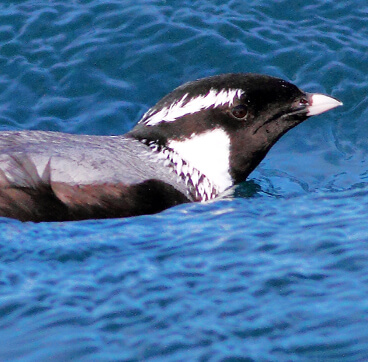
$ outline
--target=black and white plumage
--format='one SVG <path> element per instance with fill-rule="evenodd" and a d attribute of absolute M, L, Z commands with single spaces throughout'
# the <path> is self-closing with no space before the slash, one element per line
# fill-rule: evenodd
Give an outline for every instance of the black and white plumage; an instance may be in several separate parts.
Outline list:
<path fill-rule="evenodd" d="M 258 74 L 226 74 L 202 79 L 182 85 L 166 96 L 147 112 L 133 130 L 122 136 L 90 136 L 38 131 L 0 132 L 0 215 L 27 221 L 56 221 L 95 218 L 125 217 L 159 212 L 167 208 L 185 202 L 212 200 L 234 185 L 244 181 L 283 134 L 309 117 L 342 105 L 339 101 L 326 95 L 305 93 L 292 84 L 280 79 Z"/>

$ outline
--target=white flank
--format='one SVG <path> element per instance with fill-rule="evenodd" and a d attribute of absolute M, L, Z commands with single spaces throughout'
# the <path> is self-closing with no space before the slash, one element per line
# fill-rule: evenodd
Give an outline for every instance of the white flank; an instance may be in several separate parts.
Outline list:
<path fill-rule="evenodd" d="M 201 110 L 229 103 L 229 105 L 233 104 L 234 100 L 242 96 L 243 90 L 239 89 L 231 89 L 218 91 L 214 89 L 211 89 L 207 95 L 201 95 L 187 100 L 189 94 L 185 94 L 181 99 L 174 103 L 169 107 L 165 107 L 145 120 L 144 123 L 149 126 L 153 126 L 162 122 L 172 122 L 179 118 L 188 114 L 193 114 L 201 111 Z M 151 110 L 147 112 L 148 116 L 153 111 Z"/>
<path fill-rule="evenodd" d="M 192 168 L 197 169 L 200 173 L 205 175 L 217 188 L 219 192 L 222 192 L 233 185 L 229 172 L 230 164 L 230 138 L 224 130 L 220 129 L 215 129 L 193 137 L 184 141 L 170 141 L 168 145 L 176 153 Z M 210 188 L 207 184 L 206 191 L 210 195 Z"/>

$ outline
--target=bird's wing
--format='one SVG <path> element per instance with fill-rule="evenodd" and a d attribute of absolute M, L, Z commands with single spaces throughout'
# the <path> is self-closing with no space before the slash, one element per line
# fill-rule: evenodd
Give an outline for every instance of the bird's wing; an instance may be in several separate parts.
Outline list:
<path fill-rule="evenodd" d="M 147 149 L 139 149 L 140 145 L 126 141 L 114 146 L 105 144 L 98 147 L 84 146 L 80 144 L 76 148 L 54 147 L 38 145 L 41 149 L 25 144 L 17 148 L 0 148 L 0 216 L 10 217 L 26 221 L 42 221 L 73 220 L 91 218 L 122 217 L 159 212 L 178 203 L 187 202 L 188 198 L 176 188 L 174 175 L 168 184 L 160 172 L 161 168 L 146 155 Z"/>

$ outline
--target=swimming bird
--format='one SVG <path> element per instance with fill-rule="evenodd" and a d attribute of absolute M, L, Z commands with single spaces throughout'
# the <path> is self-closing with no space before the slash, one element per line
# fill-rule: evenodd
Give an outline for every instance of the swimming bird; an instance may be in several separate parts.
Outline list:
<path fill-rule="evenodd" d="M 262 160 L 273 145 L 288 131 L 308 118 L 342 105 L 337 99 L 323 94 L 307 93 L 285 80 L 265 75 L 246 73 L 218 75 L 190 82 L 175 89 L 145 113 L 136 126 L 127 134 L 116 136 L 100 136 L 80 135 L 43 131 L 0 131 L 0 215 L 25 221 L 56 221 L 124 217 L 156 213 L 178 204 L 189 202 L 203 202 L 217 198 L 231 187 L 244 181 Z"/>

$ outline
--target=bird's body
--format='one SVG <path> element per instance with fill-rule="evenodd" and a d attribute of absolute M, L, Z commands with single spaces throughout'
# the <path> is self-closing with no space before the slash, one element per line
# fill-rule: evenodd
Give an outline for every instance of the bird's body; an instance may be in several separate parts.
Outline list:
<path fill-rule="evenodd" d="M 306 94 L 288 82 L 272 77 L 250 74 L 227 74 L 203 79 L 183 85 L 165 97 L 146 113 L 138 124 L 131 132 L 121 136 L 91 136 L 39 131 L 0 132 L 0 216 L 12 217 L 25 221 L 54 221 L 131 216 L 154 213 L 184 202 L 205 201 L 218 197 L 222 192 L 245 179 L 264 157 L 273 144 L 287 131 L 310 116 L 334 108 L 342 103 L 328 96 Z"/>
<path fill-rule="evenodd" d="M 173 172 L 167 172 L 164 161 L 154 155 L 149 147 L 134 139 L 121 136 L 90 136 L 38 131 L 0 133 L 0 214 L 22 220 L 43 221 L 74 220 L 91 218 L 122 217 L 158 212 L 180 203 L 193 201 L 189 195 L 185 196 L 187 188 L 185 183 L 177 182 L 178 178 Z"/>

